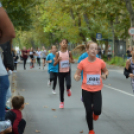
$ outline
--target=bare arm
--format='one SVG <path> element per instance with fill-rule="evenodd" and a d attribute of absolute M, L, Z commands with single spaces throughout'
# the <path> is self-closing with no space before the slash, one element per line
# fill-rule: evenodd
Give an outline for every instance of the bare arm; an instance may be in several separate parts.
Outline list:
<path fill-rule="evenodd" d="M 130 64 L 130 60 L 129 58 L 126 62 L 126 68 L 128 71 Z"/>
<path fill-rule="evenodd" d="M 70 58 L 69 56 L 69 61 L 70 63 L 74 63 L 74 61 L 71 51 L 69 53 Z"/>
<path fill-rule="evenodd" d="M 105 80 L 107 77 L 109 73 L 107 68 L 106 67 L 103 69 L 102 70 L 103 73 L 101 77 Z"/>
<path fill-rule="evenodd" d="M 77 68 L 76 72 L 74 76 L 74 78 L 77 82 L 78 81 L 81 79 L 81 70 Z"/>
<path fill-rule="evenodd" d="M 126 62 L 126 69 L 129 70 L 130 63 L 131 63 L 129 58 Z M 133 73 L 129 73 L 129 77 L 134 78 L 134 74 Z"/>
<path fill-rule="evenodd" d="M 8 16 L 4 9 L 5 8 L 0 7 L 0 44 L 3 44 L 8 41 L 12 39 L 13 38 L 15 38 L 15 31 L 13 25 Z"/>
<path fill-rule="evenodd" d="M 54 64 L 55 67 L 59 62 L 59 57 L 58 59 L 59 55 L 57 51 Z"/>

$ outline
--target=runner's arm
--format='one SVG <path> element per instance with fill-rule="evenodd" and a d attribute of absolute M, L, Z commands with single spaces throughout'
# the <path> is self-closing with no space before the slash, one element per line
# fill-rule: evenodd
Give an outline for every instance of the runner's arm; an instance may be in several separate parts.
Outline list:
<path fill-rule="evenodd" d="M 58 60 L 59 55 L 57 51 L 54 64 L 55 67 L 59 62 L 59 58 Z"/>
<path fill-rule="evenodd" d="M 71 63 L 75 63 L 72 55 L 71 51 L 69 51 L 69 62 Z"/>
<path fill-rule="evenodd" d="M 103 74 L 102 75 L 101 77 L 105 80 L 108 76 L 109 73 L 107 68 L 106 67 L 102 69 Z"/>
<path fill-rule="evenodd" d="M 15 38 L 15 31 L 12 23 L 8 17 L 8 16 L 3 7 L 0 7 L 0 44 L 3 44 L 8 41 L 12 39 L 13 38 Z"/>
<path fill-rule="evenodd" d="M 81 70 L 77 68 L 76 72 L 74 76 L 74 78 L 77 82 L 78 81 L 81 79 Z"/>
<path fill-rule="evenodd" d="M 133 72 L 132 74 L 129 70 L 130 64 L 130 60 L 129 58 L 126 62 L 126 65 L 124 73 L 127 79 L 129 77 L 133 78 L 134 77 Z"/>

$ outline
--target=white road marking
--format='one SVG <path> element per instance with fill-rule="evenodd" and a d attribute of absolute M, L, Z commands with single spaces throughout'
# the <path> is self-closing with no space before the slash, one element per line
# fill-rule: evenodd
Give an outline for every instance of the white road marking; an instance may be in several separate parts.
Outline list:
<path fill-rule="evenodd" d="M 129 96 L 134 97 L 134 95 L 129 93 L 116 88 L 103 84 L 105 85 L 103 86 L 114 90 L 121 93 Z"/>

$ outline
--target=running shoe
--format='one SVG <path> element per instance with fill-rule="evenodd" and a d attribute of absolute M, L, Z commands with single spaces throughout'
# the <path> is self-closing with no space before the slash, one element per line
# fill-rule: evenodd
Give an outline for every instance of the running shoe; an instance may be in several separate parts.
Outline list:
<path fill-rule="evenodd" d="M 70 98 L 71 94 L 71 90 L 69 90 L 71 89 L 67 90 L 67 94 Z"/>
<path fill-rule="evenodd" d="M 11 123 L 11 121 L 9 120 L 5 121 L 0 121 L 0 132 L 1 132 L 12 126 Z"/>
<path fill-rule="evenodd" d="M 95 134 L 94 130 L 90 130 L 89 133 L 90 134 Z"/>
<path fill-rule="evenodd" d="M 54 94 L 56 94 L 55 90 L 52 90 L 52 94 L 56 95 Z"/>
<path fill-rule="evenodd" d="M 99 116 L 100 115 L 95 115 L 93 112 L 93 118 L 96 122 L 98 120 Z"/>
<path fill-rule="evenodd" d="M 50 88 L 51 84 L 50 80 L 49 79 L 48 83 L 47 83 Z"/>
<path fill-rule="evenodd" d="M 63 109 L 64 107 L 64 102 L 61 102 L 59 106 L 59 108 Z"/>

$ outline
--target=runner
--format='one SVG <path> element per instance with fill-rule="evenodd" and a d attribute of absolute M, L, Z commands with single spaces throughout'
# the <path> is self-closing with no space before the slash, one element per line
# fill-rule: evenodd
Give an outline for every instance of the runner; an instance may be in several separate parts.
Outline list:
<path fill-rule="evenodd" d="M 108 71 L 106 67 L 106 65 L 104 61 L 98 58 L 96 58 L 97 50 L 98 52 L 98 47 L 96 43 L 92 42 L 90 42 L 87 47 L 88 51 L 88 58 L 85 59 L 81 61 L 78 65 L 76 73 L 75 72 L 74 78 L 77 82 L 78 81 L 81 79 L 81 72 L 83 69 L 83 76 L 82 89 L 82 93 L 83 101 L 85 108 L 86 112 L 86 116 L 89 129 L 89 134 L 95 134 L 93 127 L 93 119 L 96 120 L 98 119 L 100 114 L 101 114 L 102 100 L 101 94 L 101 90 L 103 86 L 102 79 L 106 79 L 108 75 Z M 103 74 L 101 76 L 101 72 L 102 70 Z"/>
<path fill-rule="evenodd" d="M 71 96 L 71 89 L 70 91 L 71 85 L 71 79 L 70 72 L 71 74 L 70 70 L 71 72 L 70 68 L 70 64 L 68 63 L 74 63 L 74 62 L 71 51 L 68 51 L 68 41 L 67 39 L 63 39 L 60 44 L 60 51 L 56 53 L 56 57 L 54 65 L 57 65 L 59 62 L 59 72 L 58 76 L 59 80 L 60 98 L 60 102 L 61 100 L 59 107 L 60 108 L 64 108 L 64 78 L 66 82 L 66 87 L 68 96 Z"/>
<path fill-rule="evenodd" d="M 58 69 L 58 63 L 55 67 L 54 64 L 53 66 L 54 62 L 57 49 L 55 45 L 54 44 L 51 48 L 51 53 L 47 56 L 46 60 L 48 64 L 49 62 L 49 66 L 50 78 L 50 85 L 53 80 L 53 83 L 52 94 L 56 94 L 55 90 L 57 83 Z"/>
<path fill-rule="evenodd" d="M 24 62 L 23 61 L 24 66 L 24 70 L 26 70 L 26 64 L 29 53 L 28 52 L 26 49 L 26 47 L 23 47 L 22 53 L 22 57 Z"/>
<path fill-rule="evenodd" d="M 41 61 L 40 62 L 41 56 L 41 52 L 39 47 L 37 53 L 36 51 L 37 57 L 37 64 L 39 65 L 39 69 L 40 69 Z"/>
<path fill-rule="evenodd" d="M 31 70 L 34 66 L 34 51 L 32 47 L 31 46 L 30 55 L 30 60 L 31 58 L 30 66 Z"/>
<path fill-rule="evenodd" d="M 78 60 L 78 64 L 79 63 L 84 59 L 88 57 L 88 48 L 87 48 L 91 42 L 92 41 L 90 41 L 86 43 L 86 52 L 81 55 Z M 83 81 L 83 71 L 81 71 L 81 78 Z M 99 58 L 98 51 L 97 52 L 96 57 Z M 82 97 L 81 100 L 83 101 Z"/>
<path fill-rule="evenodd" d="M 126 77 L 127 78 L 131 77 L 129 78 L 131 78 L 131 82 L 133 91 L 134 94 L 134 47 L 133 47 L 131 52 L 132 56 L 131 58 L 127 59 L 126 64 L 126 65 L 125 69 L 124 74 Z"/>
<path fill-rule="evenodd" d="M 43 70 L 45 65 L 47 52 L 44 46 L 43 47 L 42 55 L 43 63 Z"/>

